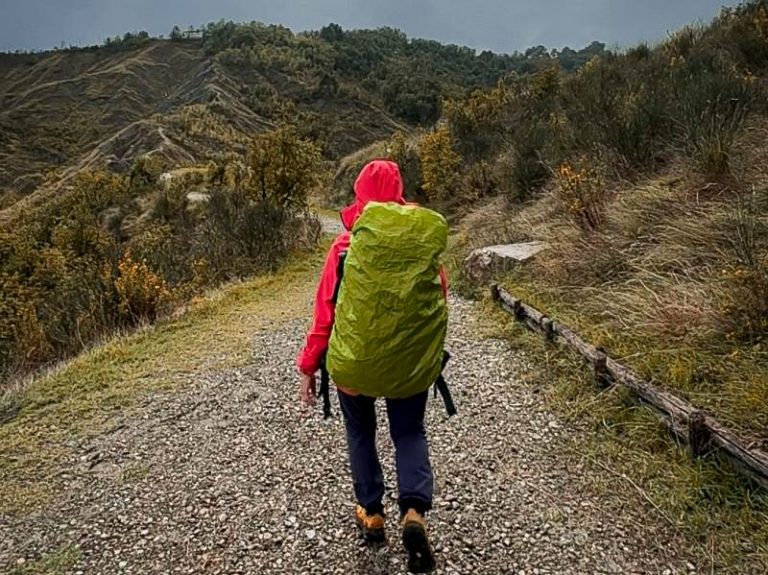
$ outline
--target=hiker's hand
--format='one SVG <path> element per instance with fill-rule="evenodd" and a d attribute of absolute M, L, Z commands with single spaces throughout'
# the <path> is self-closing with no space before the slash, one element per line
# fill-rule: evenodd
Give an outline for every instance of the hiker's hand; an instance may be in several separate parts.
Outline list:
<path fill-rule="evenodd" d="M 309 375 L 302 373 L 300 377 L 300 399 L 303 406 L 307 408 L 314 406 L 316 398 L 316 376 L 313 374 Z"/>

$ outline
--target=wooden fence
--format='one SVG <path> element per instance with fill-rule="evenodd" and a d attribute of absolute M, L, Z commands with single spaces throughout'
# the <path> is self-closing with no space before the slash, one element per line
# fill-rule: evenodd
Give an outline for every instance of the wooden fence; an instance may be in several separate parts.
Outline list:
<path fill-rule="evenodd" d="M 631 390 L 642 402 L 656 408 L 661 414 L 663 423 L 679 438 L 689 444 L 693 457 L 702 457 L 716 448 L 726 454 L 737 470 L 762 487 L 768 490 L 768 454 L 756 448 L 723 426 L 714 418 L 693 406 L 685 400 L 640 378 L 629 369 L 607 356 L 605 352 L 584 341 L 578 334 L 516 298 L 502 287 L 493 284 L 491 291 L 493 299 L 517 319 L 552 342 L 558 342 L 576 350 L 592 367 L 596 379 L 602 386 L 621 385 Z"/>

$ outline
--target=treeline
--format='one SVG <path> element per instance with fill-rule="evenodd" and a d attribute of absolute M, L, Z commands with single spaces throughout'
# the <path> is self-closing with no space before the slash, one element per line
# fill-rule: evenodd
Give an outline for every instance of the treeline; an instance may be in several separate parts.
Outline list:
<path fill-rule="evenodd" d="M 390 28 L 371 30 L 345 30 L 336 24 L 328 25 L 319 31 L 296 34 L 284 26 L 267 25 L 256 22 L 241 24 L 223 21 L 209 24 L 203 31 L 202 41 L 207 51 L 246 74 L 251 70 L 262 73 L 284 72 L 301 75 L 309 83 L 333 92 L 339 89 L 340 84 L 347 84 L 352 95 L 360 96 L 362 91 L 377 95 L 392 114 L 412 124 L 430 125 L 439 118 L 443 98 L 462 96 L 470 88 L 493 85 L 501 76 L 509 73 L 528 74 L 547 66 L 556 65 L 566 71 L 574 71 L 594 57 L 606 53 L 605 46 L 597 41 L 583 50 L 550 51 L 538 46 L 521 53 L 502 55 L 486 51 L 478 54 L 474 49 L 419 39 L 410 39 L 401 31 Z"/>
<path fill-rule="evenodd" d="M 603 43 L 595 42 L 583 49 L 549 50 L 542 46 L 511 54 L 501 54 L 421 39 L 410 39 L 401 31 L 390 28 L 367 30 L 345 30 L 337 24 L 331 24 L 318 31 L 295 33 L 286 27 L 255 22 L 239 23 L 221 21 L 185 31 L 174 25 L 168 37 L 171 41 L 199 41 L 209 55 L 217 58 L 236 77 L 242 80 L 246 97 L 254 111 L 269 118 L 281 115 L 280 102 L 286 100 L 299 103 L 316 102 L 321 99 L 345 98 L 382 106 L 395 117 L 412 125 L 432 125 L 440 116 L 444 98 L 461 98 L 469 89 L 493 86 L 500 77 L 509 74 L 527 75 L 553 65 L 566 72 L 573 72 L 595 57 L 608 53 Z M 154 40 L 145 30 L 107 38 L 101 46 L 69 47 L 71 51 L 124 51 L 137 49 Z"/>

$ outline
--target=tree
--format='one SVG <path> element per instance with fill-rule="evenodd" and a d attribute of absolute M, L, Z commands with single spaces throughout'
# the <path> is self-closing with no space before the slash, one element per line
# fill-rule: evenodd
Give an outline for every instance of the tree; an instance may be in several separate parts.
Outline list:
<path fill-rule="evenodd" d="M 250 192 L 263 201 L 268 201 L 289 210 L 296 210 L 305 208 L 309 191 L 318 183 L 322 167 L 322 157 L 319 149 L 313 142 L 299 137 L 296 128 L 291 125 L 284 125 L 275 129 L 258 135 L 252 143 L 248 160 L 250 171 L 250 180 L 247 187 Z"/>
<path fill-rule="evenodd" d="M 175 25 L 172 29 L 170 35 L 170 39 L 175 41 L 181 39 L 183 35 L 182 34 L 181 30 L 178 25 Z"/>
<path fill-rule="evenodd" d="M 443 127 L 432 133 L 425 135 L 419 143 L 419 153 L 421 160 L 423 179 L 422 187 L 430 201 L 446 197 L 453 191 L 458 180 L 458 171 L 461 164 L 461 157 L 454 151 L 452 138 L 447 128 Z"/>
<path fill-rule="evenodd" d="M 336 42 L 341 42 L 344 38 L 344 32 L 341 26 L 335 23 L 331 23 L 320 30 L 320 37 L 324 40 L 331 43 Z"/>

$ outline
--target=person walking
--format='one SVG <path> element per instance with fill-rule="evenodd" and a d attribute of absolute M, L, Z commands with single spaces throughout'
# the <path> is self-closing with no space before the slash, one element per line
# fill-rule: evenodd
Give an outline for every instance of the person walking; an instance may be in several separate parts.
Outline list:
<path fill-rule="evenodd" d="M 395 448 L 400 520 L 402 541 L 408 553 L 408 570 L 414 573 L 432 572 L 436 564 L 428 536 L 426 516 L 432 506 L 434 482 L 424 421 L 429 389 L 437 380 L 442 370 L 447 322 L 447 278 L 440 259 L 447 245 L 448 227 L 444 218 L 432 210 L 405 202 L 401 172 L 394 162 L 378 160 L 366 164 L 355 181 L 355 202 L 340 212 L 345 231 L 336 238 L 328 253 L 315 298 L 314 319 L 297 362 L 300 373 L 300 399 L 306 407 L 315 404 L 317 371 L 326 367 L 336 385 L 345 424 L 351 472 L 356 499 L 355 520 L 366 542 L 373 544 L 385 541 L 384 478 L 376 447 L 376 398 L 385 399 L 391 437 Z"/>

